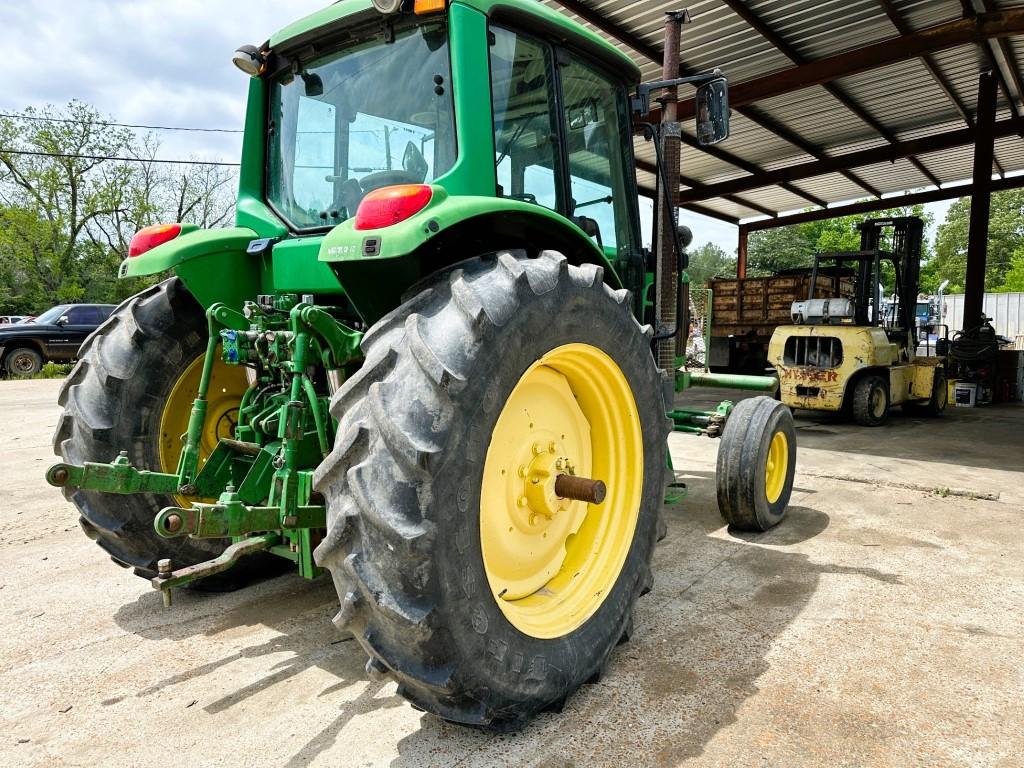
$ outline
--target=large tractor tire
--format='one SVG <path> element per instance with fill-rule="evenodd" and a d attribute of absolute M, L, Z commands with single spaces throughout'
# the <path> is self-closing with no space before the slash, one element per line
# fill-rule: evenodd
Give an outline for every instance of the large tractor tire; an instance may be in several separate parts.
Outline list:
<path fill-rule="evenodd" d="M 86 341 L 79 352 L 80 359 L 60 390 L 59 403 L 63 408 L 53 442 L 54 452 L 67 463 L 110 462 L 123 450 L 134 467 L 174 473 L 193 398 L 196 394 L 207 340 L 207 327 L 203 310 L 177 278 L 169 279 L 123 302 Z M 65 496 L 79 508 L 81 528 L 117 563 L 148 579 L 155 575 L 157 560 L 170 557 L 176 569 L 215 557 L 231 542 L 226 539 L 161 538 L 154 530 L 153 519 L 163 507 L 188 505 L 188 500 L 177 496 L 148 494 L 116 495 L 71 488 L 64 488 Z M 246 386 L 244 369 L 218 364 L 211 382 L 208 412 L 208 430 L 203 434 L 202 456 L 208 455 L 220 437 L 232 437 L 238 402 Z M 204 586 L 229 588 L 242 574 L 234 568 Z"/>
<path fill-rule="evenodd" d="M 887 419 L 889 407 L 889 383 L 884 376 L 870 374 L 858 380 L 853 390 L 851 403 L 853 416 L 856 423 L 861 426 L 876 427 L 883 425 Z"/>
<path fill-rule="evenodd" d="M 631 633 L 633 602 L 652 585 L 650 562 L 664 489 L 668 425 L 659 374 L 649 346 L 649 333 L 632 318 L 628 291 L 613 291 L 602 282 L 602 270 L 594 265 L 570 266 L 562 255 L 546 251 L 534 260 L 506 252 L 494 257 L 472 259 L 427 283 L 420 292 L 373 327 L 363 340 L 365 364 L 335 395 L 331 412 L 340 421 L 334 451 L 315 473 L 315 486 L 328 502 L 328 534 L 314 554 L 319 564 L 331 569 L 342 604 L 334 623 L 356 637 L 369 655 L 368 672 L 393 676 L 400 692 L 416 706 L 451 721 L 498 730 L 515 730 L 541 709 L 556 708 L 581 685 L 597 677 L 615 646 Z M 607 495 L 599 505 L 559 497 L 553 489 L 558 474 L 604 481 Z"/>
<path fill-rule="evenodd" d="M 718 506 L 723 519 L 734 529 L 746 531 L 767 531 L 783 520 L 791 495 L 795 472 L 797 446 L 791 410 L 782 403 L 766 396 L 759 396 L 740 401 L 729 415 L 720 443 L 717 457 L 716 476 Z"/>

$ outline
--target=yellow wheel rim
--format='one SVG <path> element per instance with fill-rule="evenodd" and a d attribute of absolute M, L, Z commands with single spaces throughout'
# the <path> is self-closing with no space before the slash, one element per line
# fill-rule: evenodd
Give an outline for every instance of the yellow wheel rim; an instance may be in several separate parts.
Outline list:
<path fill-rule="evenodd" d="M 586 344 L 570 344 L 553 349 L 528 368 L 511 393 L 494 427 L 484 466 L 480 507 L 480 532 L 484 569 L 495 600 L 508 621 L 522 633 L 545 640 L 571 633 L 597 611 L 614 586 L 631 547 L 638 518 L 643 482 L 643 443 L 638 411 L 628 382 L 616 363 L 600 349 Z M 602 480 L 608 493 L 600 505 L 560 498 L 554 492 L 555 478 L 562 473 Z"/>
<path fill-rule="evenodd" d="M 244 367 L 224 364 L 218 356 L 213 367 L 208 394 L 208 404 L 205 424 L 200 443 L 200 465 L 205 462 L 221 438 L 233 438 L 241 398 L 248 386 Z M 204 357 L 202 353 L 187 366 L 172 388 L 165 402 L 160 421 L 159 457 L 162 471 L 166 473 L 176 472 L 193 403 L 198 392 Z M 175 496 L 176 503 L 184 508 L 191 505 L 185 496 Z"/>
<path fill-rule="evenodd" d="M 774 503 L 781 497 L 788 473 L 789 451 L 788 440 L 783 432 L 776 432 L 772 438 L 769 448 L 766 462 L 765 485 L 766 496 L 769 503 Z"/>

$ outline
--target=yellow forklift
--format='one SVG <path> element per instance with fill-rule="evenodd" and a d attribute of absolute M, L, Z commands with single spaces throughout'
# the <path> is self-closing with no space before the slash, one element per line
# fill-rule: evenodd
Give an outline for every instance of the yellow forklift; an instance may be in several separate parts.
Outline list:
<path fill-rule="evenodd" d="M 917 216 L 865 220 L 860 226 L 861 247 L 860 251 L 816 254 L 811 277 L 811 297 L 819 275 L 831 275 L 836 294 L 842 282 L 854 281 L 853 297 L 812 298 L 792 303 L 793 324 L 776 328 L 770 341 L 768 357 L 779 377 L 781 402 L 792 408 L 848 413 L 860 426 L 882 426 L 892 405 L 901 405 L 905 410 L 927 415 L 941 415 L 948 400 L 944 358 L 917 355 L 918 332 L 915 314 L 924 223 Z M 891 281 L 895 291 L 889 302 L 883 299 L 883 282 Z"/>

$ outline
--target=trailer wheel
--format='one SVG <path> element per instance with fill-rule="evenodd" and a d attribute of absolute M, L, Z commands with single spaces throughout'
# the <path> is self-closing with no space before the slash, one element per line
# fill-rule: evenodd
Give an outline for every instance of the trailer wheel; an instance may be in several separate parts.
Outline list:
<path fill-rule="evenodd" d="M 852 394 L 852 411 L 855 422 L 862 426 L 875 427 L 883 425 L 887 418 L 889 406 L 889 388 L 887 380 L 883 376 L 869 375 L 857 381 Z"/>
<path fill-rule="evenodd" d="M 315 553 L 317 563 L 331 570 L 342 604 L 334 623 L 355 636 L 369 655 L 368 672 L 393 676 L 401 694 L 417 707 L 456 722 L 497 730 L 515 730 L 540 710 L 557 707 L 582 684 L 597 677 L 616 645 L 631 633 L 633 603 L 652 586 L 650 563 L 664 488 L 668 426 L 659 375 L 649 347 L 649 331 L 634 320 L 628 292 L 610 290 L 596 265 L 570 266 L 562 255 L 548 251 L 533 259 L 509 253 L 470 260 L 425 284 L 421 292 L 376 324 L 362 340 L 366 363 L 336 394 L 330 411 L 340 421 L 334 451 L 316 471 L 313 482 L 328 504 L 328 534 Z M 599 503 L 560 497 L 553 487 L 561 473 L 603 481 L 608 495 Z"/>
<path fill-rule="evenodd" d="M 765 531 L 782 521 L 790 498 L 794 479 L 796 458 L 796 441 L 793 419 L 788 407 L 766 395 L 741 400 L 728 417 L 717 456 L 716 479 L 718 504 L 723 520 L 738 530 Z"/>
<path fill-rule="evenodd" d="M 54 452 L 68 463 L 109 462 L 124 450 L 135 467 L 173 472 L 198 380 L 197 363 L 205 353 L 207 330 L 203 310 L 176 277 L 148 289 L 122 303 L 86 341 L 80 351 L 80 359 L 61 387 L 58 402 L 63 408 L 53 441 Z M 80 527 L 119 565 L 132 568 L 135 574 L 148 579 L 156 574 L 156 561 L 169 557 L 178 568 L 218 556 L 231 541 L 223 539 L 161 538 L 152 527 L 155 515 L 166 506 L 188 504 L 184 498 L 152 494 L 114 495 L 70 487 L 62 490 L 80 511 Z M 217 366 L 210 399 L 211 434 L 204 436 L 204 449 L 209 450 L 230 421 L 229 416 L 246 385 L 243 369 L 230 366 Z M 233 588 L 256 563 L 247 559 L 230 571 L 196 583 L 210 589 Z"/>

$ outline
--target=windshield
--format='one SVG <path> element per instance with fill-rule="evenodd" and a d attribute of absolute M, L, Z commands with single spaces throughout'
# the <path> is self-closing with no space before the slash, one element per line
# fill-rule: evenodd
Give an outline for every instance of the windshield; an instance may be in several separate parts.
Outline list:
<path fill-rule="evenodd" d="M 58 305 L 46 311 L 30 322 L 38 324 L 54 324 L 62 315 L 66 313 L 68 309 L 68 305 Z"/>
<path fill-rule="evenodd" d="M 383 33 L 303 65 L 273 81 L 270 96 L 267 198 L 272 205 L 296 230 L 330 226 L 353 216 L 361 198 L 372 189 L 398 184 L 432 182 L 454 164 L 456 150 L 451 102 L 450 71 L 446 26 L 442 20 L 396 31 L 391 42 L 386 42 Z"/>

